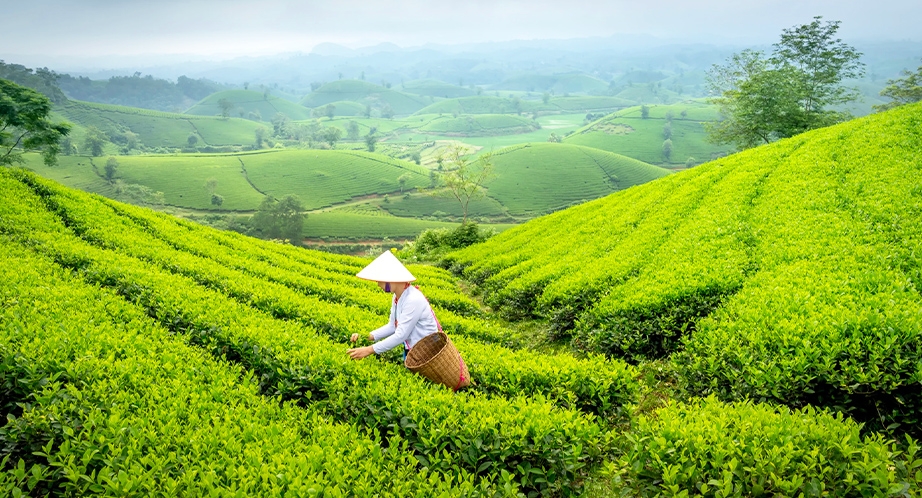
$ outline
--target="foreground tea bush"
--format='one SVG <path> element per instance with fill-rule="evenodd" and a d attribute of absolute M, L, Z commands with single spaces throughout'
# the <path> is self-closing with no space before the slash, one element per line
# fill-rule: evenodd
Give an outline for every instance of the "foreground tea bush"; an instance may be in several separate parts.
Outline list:
<path fill-rule="evenodd" d="M 487 302 L 514 316 L 539 316 L 555 323 L 557 335 L 570 336 L 575 347 L 638 363 L 650 358 L 673 357 L 678 368 L 680 387 L 692 396 L 717 395 L 725 401 L 749 399 L 773 401 L 795 408 L 811 405 L 841 411 L 869 429 L 922 436 L 922 251 L 922 162 L 922 103 L 809 132 L 734 155 L 510 229 L 483 243 L 448 255 L 444 263 L 475 283 Z"/>
<path fill-rule="evenodd" d="M 386 451 L 379 442 L 351 426 L 332 424 L 315 410 L 298 408 L 258 394 L 256 379 L 187 345 L 117 295 L 86 284 L 50 262 L 0 235 L 0 331 L 0 378 L 7 421 L 0 429 L 0 493 L 4 496 L 291 496 L 336 496 L 376 494 L 394 496 L 516 495 L 512 483 L 495 487 L 485 478 L 475 484 L 473 474 L 440 475 L 422 468 L 404 443 L 395 437 Z"/>
<path fill-rule="evenodd" d="M 724 404 L 712 397 L 689 404 L 672 404 L 660 410 L 653 416 L 641 418 L 627 438 L 626 452 L 619 462 L 622 484 L 644 496 L 688 496 L 695 495 L 721 497 L 752 496 L 912 496 L 922 483 L 922 453 L 915 441 L 907 440 L 904 446 L 877 436 L 862 437 L 859 426 L 850 420 L 809 409 L 791 410 L 744 402 Z"/>
<path fill-rule="evenodd" d="M 264 394 L 311 405 L 329 416 L 375 430 L 384 441 L 405 441 L 415 458 L 431 471 L 459 477 L 473 473 L 491 482 L 494 478 L 510 481 L 535 494 L 570 493 L 578 490 L 580 479 L 610 446 L 610 435 L 601 431 L 593 418 L 570 410 L 559 410 L 539 396 L 504 399 L 470 393 L 456 395 L 407 372 L 403 367 L 378 361 L 353 362 L 344 354 L 345 349 L 300 324 L 276 319 L 211 289 L 201 287 L 192 280 L 114 251 L 98 248 L 74 236 L 25 186 L 1 175 L 5 189 L 21 201 L 0 206 L 0 231 L 13 235 L 29 247 L 82 276 L 86 281 L 115 291 L 172 332 L 187 335 L 192 342 L 253 371 Z"/>

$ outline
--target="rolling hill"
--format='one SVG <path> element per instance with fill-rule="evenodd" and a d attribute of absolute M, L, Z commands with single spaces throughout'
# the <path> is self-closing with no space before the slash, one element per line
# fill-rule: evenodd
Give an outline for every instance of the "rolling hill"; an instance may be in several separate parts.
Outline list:
<path fill-rule="evenodd" d="M 690 101 L 677 104 L 648 106 L 649 116 L 644 120 L 639 105 L 619 111 L 578 130 L 564 139 L 566 143 L 596 148 L 628 156 L 651 164 L 674 165 L 685 165 L 691 157 L 694 165 L 725 155 L 730 149 L 726 146 L 716 146 L 707 141 L 703 122 L 717 119 L 717 111 L 715 107 L 700 102 Z M 670 130 L 672 149 L 668 158 L 663 154 L 667 123 Z"/>
<path fill-rule="evenodd" d="M 237 118 L 224 119 L 216 117 L 197 116 L 164 112 L 128 107 L 77 101 L 72 100 L 54 107 L 56 112 L 67 120 L 79 126 L 74 138 L 77 144 L 81 143 L 83 128 L 94 125 L 111 138 L 123 136 L 127 130 L 137 134 L 142 146 L 152 147 L 180 148 L 186 146 L 190 134 L 196 134 L 204 145 L 217 146 L 240 146 L 253 144 L 256 128 L 267 128 L 261 124 Z"/>
<path fill-rule="evenodd" d="M 804 134 L 731 156 L 535 220 L 451 256 L 446 262 L 476 284 L 486 303 L 514 317 L 538 316 L 550 319 L 558 334 L 570 336 L 575 347 L 633 361 L 671 357 L 682 389 L 690 395 L 714 395 L 729 401 L 756 399 L 794 407 L 819 406 L 845 413 L 872 429 L 919 434 L 922 321 L 922 189 L 918 151 L 922 149 L 922 103 Z"/>
<path fill-rule="evenodd" d="M 487 184 L 488 196 L 500 200 L 509 213 L 517 216 L 541 214 L 560 209 L 576 203 L 596 198 L 668 175 L 668 171 L 636 160 L 591 148 L 565 144 L 543 143 L 535 143 L 505 148 L 495 153 L 494 160 L 496 178 Z"/>
<path fill-rule="evenodd" d="M 456 98 L 476 95 L 476 91 L 471 89 L 450 84 L 439 80 L 429 79 L 422 79 L 404 82 L 401 86 L 401 90 L 407 93 L 429 97 L 448 98 Z"/>
<path fill-rule="evenodd" d="M 204 116 L 221 116 L 222 109 L 219 103 L 223 98 L 235 106 L 230 110 L 229 115 L 234 117 L 249 118 L 258 117 L 258 120 L 268 122 L 277 114 L 281 113 L 292 120 L 302 120 L 311 118 L 311 110 L 279 97 L 252 90 L 227 90 L 214 93 L 203 99 L 185 111 L 184 114 Z"/>
<path fill-rule="evenodd" d="M 299 102 L 302 106 L 313 108 L 319 107 L 339 101 L 349 101 L 371 106 L 378 111 L 388 106 L 394 114 L 401 115 L 413 114 L 432 102 L 429 98 L 389 89 L 379 85 L 359 80 L 340 80 L 323 85 L 306 96 Z"/>

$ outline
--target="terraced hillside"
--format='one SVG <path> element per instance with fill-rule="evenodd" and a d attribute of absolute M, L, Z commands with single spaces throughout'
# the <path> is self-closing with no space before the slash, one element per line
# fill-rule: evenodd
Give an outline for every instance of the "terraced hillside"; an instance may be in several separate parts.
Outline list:
<path fill-rule="evenodd" d="M 410 265 L 444 326 L 463 355 L 476 385 L 455 394 L 405 370 L 395 353 L 357 362 L 347 358 L 348 336 L 367 332 L 385 320 L 391 298 L 353 275 L 370 260 L 308 251 L 219 231 L 63 187 L 21 169 L 0 172 L 0 301 L 0 407 L 6 415 L 0 434 L 0 490 L 4 495 L 247 496 L 329 495 L 428 496 L 577 496 L 590 484 L 592 496 L 648 495 L 735 490 L 741 495 L 772 494 L 792 496 L 827 488 L 832 496 L 902 496 L 919 486 L 919 448 L 861 433 L 855 423 L 812 410 L 794 411 L 749 403 L 724 404 L 712 398 L 668 405 L 628 426 L 624 410 L 639 400 L 638 370 L 618 360 L 522 350 L 517 339 L 461 292 L 449 273 L 427 266 Z"/>
<path fill-rule="evenodd" d="M 234 106 L 229 111 L 229 116 L 245 118 L 257 118 L 262 121 L 269 122 L 276 114 L 280 113 L 293 120 L 302 120 L 311 118 L 311 110 L 284 99 L 263 92 L 251 90 L 227 90 L 214 93 L 203 99 L 185 111 L 184 114 L 206 116 L 221 116 L 223 111 L 220 102 L 224 99 Z"/>
<path fill-rule="evenodd" d="M 667 357 L 673 360 L 681 387 L 689 396 L 714 394 L 725 400 L 766 400 L 794 407 L 813 405 L 838 410 L 873 428 L 920 435 L 922 407 L 922 292 L 922 161 L 922 103 L 808 133 L 738 154 L 533 221 L 449 257 L 445 263 L 476 284 L 486 303 L 512 317 L 535 316 L 546 318 L 578 348 L 636 362 Z"/>
<path fill-rule="evenodd" d="M 264 125 L 238 118 L 223 119 L 218 117 L 177 114 L 130 107 L 75 101 L 71 100 L 55 107 L 55 111 L 69 121 L 79 126 L 73 138 L 76 144 L 82 143 L 83 127 L 94 126 L 111 137 L 118 137 L 129 131 L 137 135 L 141 144 L 148 147 L 160 147 L 179 148 L 186 146 L 190 133 L 198 136 L 203 145 L 219 146 L 236 145 L 250 145 L 254 142 L 255 130 L 259 128 L 267 129 Z"/>
<path fill-rule="evenodd" d="M 504 148 L 494 155 L 496 178 L 487 184 L 488 193 L 490 197 L 501 201 L 503 205 L 511 214 L 519 216 L 540 214 L 566 207 L 572 204 L 596 198 L 668 175 L 669 171 L 639 161 L 600 150 L 566 144 L 534 143 Z"/>
<path fill-rule="evenodd" d="M 339 101 L 350 101 L 368 105 L 377 110 L 388 108 L 396 115 L 410 115 L 431 103 L 430 98 L 402 92 L 364 81 L 356 80 L 340 80 L 323 85 L 303 98 L 299 103 L 306 107 L 315 108 Z"/>
<path fill-rule="evenodd" d="M 643 117 L 641 107 L 636 106 L 616 112 L 577 131 L 564 139 L 567 143 L 592 147 L 628 156 L 651 164 L 674 165 L 683 165 L 689 162 L 699 164 L 724 155 L 729 151 L 728 146 L 715 146 L 707 141 L 704 122 L 718 120 L 716 107 L 700 102 L 691 101 L 672 105 L 648 105 L 648 117 Z M 664 142 L 668 138 L 672 146 L 668 155 L 664 151 Z"/>

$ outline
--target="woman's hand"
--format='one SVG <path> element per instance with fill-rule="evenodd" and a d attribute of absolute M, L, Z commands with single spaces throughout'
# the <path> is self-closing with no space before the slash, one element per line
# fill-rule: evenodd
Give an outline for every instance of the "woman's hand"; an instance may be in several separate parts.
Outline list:
<path fill-rule="evenodd" d="M 374 349 L 370 346 L 365 347 L 348 349 L 348 352 L 351 359 L 355 360 L 359 360 L 364 358 L 370 355 L 374 354 Z"/>
<path fill-rule="evenodd" d="M 350 338 L 350 342 L 354 342 L 353 343 L 357 342 L 357 341 L 360 336 L 361 335 L 357 333 L 353 333 Z M 374 338 L 372 334 L 368 334 L 368 341 L 370 342 L 374 342 Z"/>

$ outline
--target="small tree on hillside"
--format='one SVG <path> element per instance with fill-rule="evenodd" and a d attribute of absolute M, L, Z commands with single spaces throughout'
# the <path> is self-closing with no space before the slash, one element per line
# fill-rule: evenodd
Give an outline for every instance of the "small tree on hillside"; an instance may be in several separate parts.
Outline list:
<path fill-rule="evenodd" d="M 378 140 L 376 136 L 372 133 L 365 136 L 365 143 L 367 148 L 369 152 L 374 152 L 376 148 L 376 144 Z"/>
<path fill-rule="evenodd" d="M 671 139 L 665 139 L 662 146 L 662 151 L 664 158 L 668 161 L 670 161 L 673 150 L 673 144 Z"/>
<path fill-rule="evenodd" d="M 280 200 L 268 195 L 262 202 L 253 216 L 250 222 L 253 234 L 263 239 L 284 239 L 295 245 L 301 245 L 301 240 L 304 220 L 306 216 L 303 212 L 303 206 L 300 200 L 294 195 L 287 195 Z"/>
<path fill-rule="evenodd" d="M 332 121 L 335 115 L 336 106 L 332 104 L 329 104 L 324 107 L 324 114 Z"/>
<path fill-rule="evenodd" d="M 104 175 L 107 181 L 112 182 L 118 169 L 119 165 L 118 160 L 114 157 L 109 157 L 104 168 Z"/>
<path fill-rule="evenodd" d="M 103 153 L 105 145 L 107 141 L 106 135 L 99 129 L 91 125 L 86 128 L 86 134 L 84 140 L 84 145 L 91 155 L 95 157 L 101 156 Z"/>
<path fill-rule="evenodd" d="M 198 142 L 199 139 L 197 135 L 193 132 L 194 133 L 190 133 L 187 139 L 187 143 L 190 148 L 194 148 Z"/>
<path fill-rule="evenodd" d="M 649 107 L 645 105 L 641 105 L 641 118 L 646 120 L 649 116 Z"/>
<path fill-rule="evenodd" d="M 463 212 L 462 224 L 467 222 L 470 201 L 485 197 L 483 185 L 494 177 L 494 166 L 492 160 L 492 153 L 481 154 L 473 164 L 463 156 L 464 150 L 460 147 L 454 146 L 448 149 L 446 160 L 448 170 L 440 176 L 445 189 L 435 193 L 444 197 L 452 198 L 458 201 Z"/>
<path fill-rule="evenodd" d="M 227 119 L 235 106 L 232 102 L 225 98 L 221 98 L 218 102 L 219 107 L 221 111 L 222 118 Z"/>
<path fill-rule="evenodd" d="M 342 132 L 339 128 L 331 126 L 332 127 L 327 127 L 324 131 L 324 140 L 329 144 L 331 148 L 335 148 L 336 143 L 342 138 Z"/>
<path fill-rule="evenodd" d="M 358 140 L 360 135 L 360 131 L 358 123 L 355 121 L 351 120 L 346 124 L 347 139 L 352 140 Z"/>

